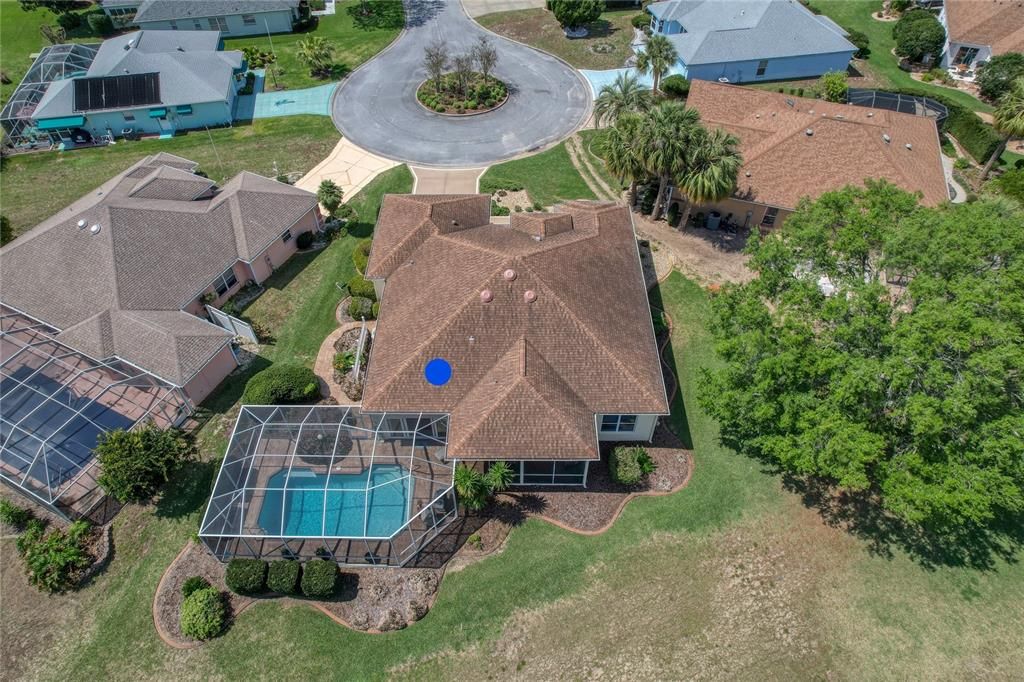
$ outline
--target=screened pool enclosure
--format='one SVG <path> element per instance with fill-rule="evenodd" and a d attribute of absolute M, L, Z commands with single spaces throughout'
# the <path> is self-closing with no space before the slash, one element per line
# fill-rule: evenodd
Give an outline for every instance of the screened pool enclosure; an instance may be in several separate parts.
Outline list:
<path fill-rule="evenodd" d="M 55 340 L 57 330 L 0 304 L 0 478 L 19 491 L 67 519 L 90 516 L 106 498 L 97 481 L 99 466 L 92 452 L 101 434 L 116 429 L 129 430 L 150 422 L 162 428 L 178 425 L 192 410 L 181 389 L 114 357 L 101 362 Z"/>
<path fill-rule="evenodd" d="M 200 529 L 200 540 L 222 561 L 236 556 L 300 558 L 328 557 L 340 563 L 399 566 L 411 559 L 457 516 L 452 465 L 445 461 L 447 416 L 419 414 L 362 414 L 357 407 L 328 406 L 244 406 L 239 416 Z"/>

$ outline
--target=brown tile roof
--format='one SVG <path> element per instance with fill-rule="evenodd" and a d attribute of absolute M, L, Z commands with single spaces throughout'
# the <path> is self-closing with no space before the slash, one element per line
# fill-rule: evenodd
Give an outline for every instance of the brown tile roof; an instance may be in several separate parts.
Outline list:
<path fill-rule="evenodd" d="M 448 455 L 462 459 L 597 459 L 596 413 L 665 414 L 668 408 L 630 214 L 625 207 L 594 202 L 572 202 L 552 214 L 513 215 L 508 227 L 489 223 L 489 197 L 482 195 L 431 197 L 387 195 L 382 206 L 367 270 L 370 277 L 386 279 L 362 403 L 367 411 L 417 411 L 450 413 Z M 437 356 L 446 359 L 453 368 L 452 379 L 443 387 L 431 386 L 424 378 L 425 363 Z"/>
<path fill-rule="evenodd" d="M 1020 0 L 945 0 L 944 8 L 950 41 L 990 47 L 994 56 L 1010 52 L 1024 52 L 1024 3 Z"/>
<path fill-rule="evenodd" d="M 948 199 L 948 190 L 942 163 L 937 129 L 933 119 L 883 110 L 793 97 L 755 89 L 694 80 L 686 103 L 698 111 L 705 126 L 722 128 L 738 137 L 744 162 L 738 177 L 737 197 L 782 208 L 793 208 L 802 196 L 813 196 L 851 184 L 862 185 L 865 178 L 883 178 L 906 190 L 921 193 L 925 204 L 935 205 Z"/>
<path fill-rule="evenodd" d="M 179 311 L 237 260 L 251 261 L 285 231 L 317 206 L 314 194 L 245 172 L 218 189 L 208 180 L 192 173 L 198 164 L 174 155 L 162 153 L 147 157 L 0 250 L 3 302 L 64 331 L 65 342 L 101 359 L 116 354 L 179 385 L 185 383 L 226 343 L 227 332 Z"/>

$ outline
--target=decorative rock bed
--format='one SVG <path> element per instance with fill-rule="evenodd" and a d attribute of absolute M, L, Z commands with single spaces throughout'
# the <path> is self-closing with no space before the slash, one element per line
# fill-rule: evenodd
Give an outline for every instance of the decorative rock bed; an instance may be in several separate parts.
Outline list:
<path fill-rule="evenodd" d="M 353 376 L 351 370 L 343 372 L 332 365 L 333 371 L 332 379 L 351 400 L 356 401 L 361 400 L 366 365 L 370 349 L 371 340 L 367 338 L 364 343 L 363 354 L 360 370 L 358 376 Z M 362 334 L 362 329 L 357 326 L 343 332 L 334 343 L 334 349 L 335 353 L 355 352 Z"/>

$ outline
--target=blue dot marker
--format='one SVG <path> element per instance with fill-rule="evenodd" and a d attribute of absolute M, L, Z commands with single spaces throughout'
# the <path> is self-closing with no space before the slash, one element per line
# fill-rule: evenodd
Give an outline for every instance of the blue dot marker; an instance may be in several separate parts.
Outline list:
<path fill-rule="evenodd" d="M 452 369 L 450 364 L 442 358 L 434 358 L 427 363 L 425 367 L 424 374 L 426 379 L 431 385 L 438 386 L 442 386 L 446 384 L 450 381 L 452 374 Z"/>

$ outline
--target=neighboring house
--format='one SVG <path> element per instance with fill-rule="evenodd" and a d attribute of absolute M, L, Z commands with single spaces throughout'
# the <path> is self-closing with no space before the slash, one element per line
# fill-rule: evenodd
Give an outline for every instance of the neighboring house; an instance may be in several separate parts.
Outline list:
<path fill-rule="evenodd" d="M 946 30 L 947 38 L 942 61 L 943 66 L 954 68 L 960 67 L 967 71 L 973 71 L 975 67 L 984 63 L 996 56 L 1010 52 L 1024 53 L 1024 4 L 1018 1 L 1000 0 L 946 0 L 939 18 Z"/>
<path fill-rule="evenodd" d="M 221 51 L 220 33 L 208 31 L 137 31 L 106 40 L 99 48 L 85 72 L 51 82 L 30 113 L 36 130 L 50 136 L 52 142 L 72 141 L 86 131 L 94 138 L 105 136 L 118 137 L 131 131 L 135 134 L 172 134 L 179 130 L 228 125 L 232 122 L 236 93 L 244 83 L 245 59 L 240 51 Z"/>
<path fill-rule="evenodd" d="M 381 305 L 362 398 L 362 412 L 447 414 L 447 455 L 449 461 L 507 461 L 514 467 L 516 485 L 586 485 L 589 463 L 600 458 L 600 441 L 651 440 L 657 418 L 669 410 L 631 216 L 626 207 L 590 202 L 570 202 L 554 213 L 513 214 L 510 226 L 490 223 L 490 199 L 485 195 L 438 196 L 388 195 L 382 203 L 366 273 L 379 292 Z M 436 386 L 425 379 L 425 366 L 437 357 L 451 366 L 451 380 Z"/>
<path fill-rule="evenodd" d="M 55 340 L 100 361 L 114 357 L 136 366 L 181 389 L 193 403 L 199 404 L 237 365 L 231 344 L 232 334 L 204 319 L 204 304 L 220 305 L 248 281 L 262 282 L 296 251 L 296 235 L 319 228 L 319 210 L 314 194 L 244 171 L 221 186 L 195 172 L 197 163 L 162 152 L 142 160 L 0 250 L 1 304 L 38 320 L 56 330 Z"/>
<path fill-rule="evenodd" d="M 692 84 L 686 105 L 698 111 L 704 126 L 723 129 L 739 138 L 744 162 L 738 174 L 738 188 L 732 198 L 692 210 L 707 213 L 713 210 L 746 227 L 770 227 L 780 225 L 803 197 L 815 198 L 825 192 L 851 185 L 863 185 L 866 178 L 884 179 L 905 190 L 920 193 L 924 204 L 937 205 L 949 198 L 936 123 L 930 118 L 885 110 L 799 98 L 750 88 L 696 81 Z M 685 196 L 674 190 L 669 202 L 685 205 Z"/>
<path fill-rule="evenodd" d="M 300 0 L 102 0 L 102 9 L 119 28 L 134 24 L 143 29 L 172 30 L 208 30 L 217 31 L 226 36 L 265 35 L 269 33 L 288 33 L 300 19 Z"/>
<path fill-rule="evenodd" d="M 848 41 L 844 30 L 825 16 L 813 14 L 797 0 L 669 0 L 650 4 L 646 9 L 652 16 L 651 31 L 668 37 L 680 58 L 673 72 L 692 80 L 710 80 L 734 83 L 817 77 L 829 71 L 845 71 L 857 48 Z"/>

